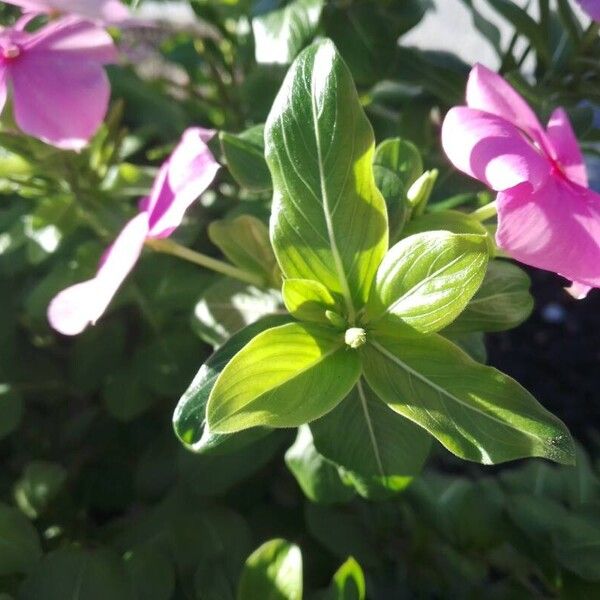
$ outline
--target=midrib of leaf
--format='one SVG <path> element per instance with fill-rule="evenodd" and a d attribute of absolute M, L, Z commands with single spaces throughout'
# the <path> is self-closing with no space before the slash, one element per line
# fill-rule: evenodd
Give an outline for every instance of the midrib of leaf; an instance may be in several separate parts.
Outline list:
<path fill-rule="evenodd" d="M 371 345 L 382 354 L 410 374 L 435 390 L 438 394 L 456 402 L 465 408 L 479 414 L 488 419 L 496 422 L 503 426 L 516 431 L 527 436 L 537 440 L 546 446 L 547 442 L 542 438 L 528 431 L 522 431 L 518 429 L 511 424 L 504 421 L 476 407 L 465 402 L 413 369 L 397 357 L 376 341 L 372 341 Z"/>
<path fill-rule="evenodd" d="M 372 447 L 381 476 L 385 478 L 385 473 L 382 462 L 380 453 L 372 422 L 368 408 L 367 401 L 363 388 L 362 379 L 359 379 L 357 383 L 357 387 L 363 411 L 369 434 Z"/>
<path fill-rule="evenodd" d="M 330 246 L 339 280 L 342 287 L 342 293 L 348 313 L 348 319 L 350 323 L 354 323 L 356 316 L 348 281 L 345 273 L 343 264 L 336 240 L 331 217 L 331 209 L 328 195 L 324 170 L 317 106 L 316 107 L 314 72 L 314 67 L 311 76 L 311 106 L 315 132 L 315 136 L 321 193 L 323 204 L 323 210 L 326 223 Z"/>

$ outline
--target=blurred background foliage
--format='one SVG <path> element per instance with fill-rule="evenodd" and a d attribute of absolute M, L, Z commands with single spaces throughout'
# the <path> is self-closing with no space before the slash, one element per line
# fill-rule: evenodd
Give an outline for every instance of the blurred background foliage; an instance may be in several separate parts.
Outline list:
<path fill-rule="evenodd" d="M 404 490 L 379 489 L 345 474 L 319 454 L 308 430 L 273 432 L 238 450 L 194 455 L 183 448 L 171 429 L 173 407 L 215 345 L 280 302 L 273 292 L 233 283 L 168 256 L 148 252 L 99 325 L 73 340 L 52 333 L 44 317 L 49 300 L 61 289 L 92 274 L 101 252 L 148 190 L 157 167 L 187 125 L 197 124 L 223 132 L 211 143 L 216 154 L 230 166 L 192 209 L 176 237 L 181 243 L 212 255 L 233 253 L 212 223 L 246 214 L 264 222 L 269 214 L 270 182 L 262 157 L 262 125 L 291 60 L 317 36 L 331 37 L 351 69 L 378 140 L 398 136 L 415 146 L 422 168 L 440 170 L 432 198 L 433 207 L 477 206 L 489 201 L 486 191 L 452 171 L 440 151 L 439 128 L 445 110 L 462 101 L 469 65 L 450 53 L 405 45 L 402 38 L 435 8 L 432 0 L 191 0 L 178 20 L 159 6 L 151 23 L 138 23 L 113 32 L 124 55 L 121 64 L 110 67 L 113 100 L 109 119 L 82 154 L 59 151 L 14 132 L 6 118 L 0 133 L 0 500 L 0 598 L 50 599 L 263 599 L 266 589 L 278 589 L 276 598 L 297 598 L 302 580 L 305 598 L 364 598 L 377 598 L 594 598 L 600 594 L 600 487 L 597 438 L 598 408 L 589 407 L 597 388 L 599 305 L 593 294 L 586 308 L 573 308 L 559 288 L 549 300 L 544 280 L 534 274 L 534 293 L 540 302 L 533 318 L 537 334 L 526 328 L 487 337 L 491 361 L 506 362 L 542 389 L 539 399 L 566 421 L 583 443 L 577 468 L 557 467 L 534 459 L 500 468 L 463 465 L 435 448 L 424 472 Z M 593 181 L 599 182 L 600 39 L 597 26 L 581 22 L 568 0 L 540 0 L 534 17 L 509 0 L 461 0 L 472 13 L 472 24 L 497 52 L 501 71 L 545 118 L 558 103 L 568 109 L 588 159 Z M 557 339 L 576 339 L 575 354 L 565 363 L 581 375 L 563 384 L 570 396 L 552 407 L 554 388 L 535 379 L 549 377 L 536 354 Z M 510 24 L 512 38 L 505 43 L 490 13 Z M 2 4 L 0 18 L 9 24 L 16 12 Z M 515 366 L 506 349 L 520 358 Z"/>

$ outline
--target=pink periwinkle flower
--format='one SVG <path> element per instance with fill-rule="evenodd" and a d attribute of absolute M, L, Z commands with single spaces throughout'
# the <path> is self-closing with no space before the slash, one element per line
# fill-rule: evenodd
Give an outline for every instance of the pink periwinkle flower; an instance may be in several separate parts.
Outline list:
<path fill-rule="evenodd" d="M 17 124 L 26 133 L 60 148 L 78 150 L 85 146 L 102 122 L 106 114 L 110 96 L 110 84 L 102 65 L 117 61 L 117 51 L 109 34 L 101 28 L 89 22 L 73 17 L 67 17 L 58 20 L 32 33 L 23 31 L 23 20 L 13 28 L 7 28 L 0 31 L 0 111 L 5 106 L 9 89 L 11 89 L 14 115 Z"/>
<path fill-rule="evenodd" d="M 51 301 L 48 311 L 48 318 L 52 327 L 64 335 L 78 335 L 90 324 L 95 324 L 107 308 L 114 295 L 136 263 L 147 240 L 168 237 L 180 224 L 187 209 L 201 193 L 205 191 L 212 181 L 219 167 L 207 145 L 214 132 L 191 127 L 185 133 L 171 156 L 161 167 L 154 183 L 150 196 L 141 202 L 139 214 L 127 223 L 113 244 L 104 254 L 95 278 L 76 284 L 62 291 Z"/>
<path fill-rule="evenodd" d="M 129 17 L 129 11 L 127 7 L 118 0 L 5 0 L 6 3 L 12 4 L 20 7 L 25 11 L 29 13 L 62 14 L 67 14 L 76 15 L 83 18 L 98 22 L 109 23 L 116 23 L 125 20 Z"/>
<path fill-rule="evenodd" d="M 590 17 L 592 19 L 600 22 L 600 0 L 578 0 L 578 2 L 582 8 Z"/>
<path fill-rule="evenodd" d="M 600 287 L 600 195 L 588 188 L 587 173 L 577 141 L 565 111 L 559 107 L 553 112 L 545 130 L 525 101 L 502 77 L 480 65 L 475 65 L 467 83 L 466 106 L 453 107 L 448 113 L 442 126 L 442 143 L 447 156 L 459 170 L 481 181 L 497 192 L 498 227 L 496 237 L 497 245 L 515 259 L 526 264 L 560 274 L 574 282 L 570 292 L 577 297 L 583 298 L 591 288 Z"/>

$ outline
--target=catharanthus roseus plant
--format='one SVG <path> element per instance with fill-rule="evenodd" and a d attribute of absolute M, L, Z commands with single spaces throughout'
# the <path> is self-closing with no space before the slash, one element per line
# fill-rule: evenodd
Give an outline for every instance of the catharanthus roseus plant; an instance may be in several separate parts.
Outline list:
<path fill-rule="evenodd" d="M 427 0 L 174 0 L 14 0 L 0 3 L 0 309 L 0 593 L 24 600 L 88 599 L 358 600 L 397 598 L 596 598 L 600 593 L 600 527 L 594 508 L 600 502 L 595 369 L 600 278 L 600 112 L 600 36 L 594 2 L 560 0 L 463 2 L 461 12 Z M 452 41 L 459 29 L 461 56 L 425 48 Z M 486 43 L 471 57 L 466 42 L 476 33 Z M 428 14 L 426 30 L 412 29 Z"/>

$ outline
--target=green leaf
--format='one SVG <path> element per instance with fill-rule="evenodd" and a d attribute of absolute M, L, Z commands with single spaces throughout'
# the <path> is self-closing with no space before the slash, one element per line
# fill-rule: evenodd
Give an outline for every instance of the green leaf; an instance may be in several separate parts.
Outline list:
<path fill-rule="evenodd" d="M 14 391 L 9 384 L 0 384 L 0 439 L 5 437 L 17 429 L 21 421 L 24 409 L 21 395 Z"/>
<path fill-rule="evenodd" d="M 152 407 L 156 400 L 156 396 L 145 389 L 143 382 L 145 375 L 142 368 L 135 369 L 132 365 L 125 364 L 109 375 L 104 386 L 102 396 L 105 408 L 110 415 L 119 421 L 128 422 L 137 418 Z"/>
<path fill-rule="evenodd" d="M 267 542 L 254 551 L 247 560 L 239 584 L 237 600 L 301 600 L 303 584 L 302 579 L 302 557 L 300 549 L 295 545 L 281 539 L 275 539 Z"/>
<path fill-rule="evenodd" d="M 195 306 L 192 327 L 202 339 L 216 347 L 221 345 L 227 341 L 231 335 L 267 315 L 275 313 L 280 309 L 281 299 L 279 292 L 272 290 L 265 290 L 224 276 L 207 289 Z"/>
<path fill-rule="evenodd" d="M 518 326 L 528 318 L 534 308 L 534 301 L 529 291 L 530 287 L 530 278 L 522 269 L 506 261 L 497 260 L 491 262 L 481 287 L 469 303 L 461 315 L 450 325 L 449 330 L 455 333 L 478 331 L 493 332 L 511 329 Z"/>
<path fill-rule="evenodd" d="M 30 518 L 36 518 L 44 512 L 61 490 L 67 478 L 67 470 L 60 464 L 41 461 L 33 461 L 27 465 L 20 480 L 15 485 L 14 494 L 15 500 L 20 509 Z"/>
<path fill-rule="evenodd" d="M 346 469 L 368 477 L 380 478 L 385 486 L 386 480 L 397 488 L 399 483 L 405 486 L 421 471 L 431 446 L 431 438 L 420 428 L 405 418 L 397 414 L 382 402 L 364 382 L 360 381 L 348 397 L 332 411 L 310 425 L 317 451 L 330 460 Z"/>
<path fill-rule="evenodd" d="M 343 298 L 349 322 L 354 321 L 357 312 L 365 303 L 376 270 L 387 248 L 388 235 L 385 202 L 375 184 L 372 165 L 374 142 L 372 129 L 361 107 L 350 73 L 330 41 L 323 40 L 306 49 L 293 64 L 274 103 L 265 128 L 266 155 L 273 179 L 274 191 L 271 236 L 275 252 L 285 277 L 315 280 Z"/>
<path fill-rule="evenodd" d="M 237 354 L 233 358 L 219 376 L 208 400 L 207 413 L 209 428 L 219 433 L 231 433 L 255 426 L 286 427 L 295 427 L 313 420 L 333 409 L 352 388 L 360 374 L 360 366 L 357 354 L 349 350 L 344 341 L 344 334 L 315 324 L 301 323 L 291 323 L 270 329 L 258 335 Z"/>
<path fill-rule="evenodd" d="M 451 326 L 439 333 L 462 349 L 463 351 L 476 361 L 483 364 L 487 363 L 487 352 L 484 333 L 477 331 L 460 333 L 452 331 Z"/>
<path fill-rule="evenodd" d="M 42 555 L 42 551 L 39 538 L 35 529 L 23 514 L 15 508 L 0 504 L 0 577 L 20 573 L 26 573 L 32 568 Z"/>
<path fill-rule="evenodd" d="M 426 336 L 416 335 L 395 338 L 381 334 L 361 349 L 365 376 L 370 386 L 392 409 L 419 424 L 435 437 L 450 451 L 462 458 L 488 464 L 493 464 L 525 457 L 542 457 L 565 464 L 574 464 L 574 443 L 564 424 L 546 410 L 518 383 L 495 369 L 478 364 L 450 342 L 439 336 Z"/>
<path fill-rule="evenodd" d="M 173 597 L 175 586 L 175 575 L 172 563 L 162 552 L 150 545 L 144 545 L 127 552 L 124 557 L 124 564 L 133 589 L 133 600 L 169 600 Z"/>
<path fill-rule="evenodd" d="M 190 450 L 200 453 L 206 453 L 224 446 L 230 449 L 241 448 L 266 432 L 259 430 L 254 430 L 234 436 L 215 434 L 206 427 L 206 407 L 209 396 L 219 375 L 234 356 L 259 333 L 276 326 L 281 325 L 289 321 L 289 317 L 282 315 L 274 315 L 263 318 L 235 334 L 208 359 L 202 366 L 192 382 L 177 404 L 173 416 L 173 424 L 175 432 L 180 441 Z"/>
<path fill-rule="evenodd" d="M 239 134 L 220 132 L 219 136 L 223 153 L 230 173 L 240 186 L 254 192 L 268 191 L 272 188 L 271 177 L 264 156 L 264 125 L 257 125 Z"/>
<path fill-rule="evenodd" d="M 399 242 L 388 252 L 379 269 L 369 300 L 366 317 L 380 329 L 390 324 L 405 324 L 422 333 L 430 333 L 443 328 L 459 315 L 480 286 L 483 280 L 488 259 L 488 249 L 485 237 L 477 235 L 461 235 L 438 231 L 414 235 Z"/>
<path fill-rule="evenodd" d="M 280 279 L 278 266 L 270 243 L 268 227 L 261 221 L 250 215 L 241 215 L 229 221 L 221 220 L 214 221 L 209 225 L 208 233 L 211 240 L 231 262 L 247 272 L 255 274 L 263 278 L 265 285 L 278 287 Z"/>
<path fill-rule="evenodd" d="M 316 33 L 324 3 L 323 0 L 292 0 L 287 6 L 254 18 L 252 23 L 255 45 L 255 54 L 257 63 L 290 64 L 296 56 L 313 38 Z"/>
<path fill-rule="evenodd" d="M 537 52 L 539 58 L 545 63 L 549 63 L 551 59 L 551 53 L 545 31 L 525 10 L 510 0 L 488 0 L 488 2 L 498 13 L 504 17 L 517 32 L 527 38 Z"/>
<path fill-rule="evenodd" d="M 326 315 L 326 311 L 340 312 L 340 309 L 332 296 L 325 286 L 314 280 L 298 279 L 286 279 L 283 283 L 282 292 L 284 304 L 291 315 L 300 320 L 317 322 L 329 324 L 330 322 Z"/>
<path fill-rule="evenodd" d="M 340 567 L 335 573 L 327 596 L 327 600 L 365 600 L 366 596 L 366 586 L 364 574 L 359 564 L 354 558 L 350 557 Z"/>
<path fill-rule="evenodd" d="M 66 600 L 107 600 L 131 600 L 131 590 L 125 569 L 118 556 L 109 550 L 88 551 L 75 547 L 65 547 L 47 554 L 26 579 L 20 591 L 19 599 L 28 600 Z"/>
<path fill-rule="evenodd" d="M 453 210 L 442 210 L 428 213 L 417 217 L 413 219 L 407 224 L 402 232 L 403 237 L 408 237 L 415 234 L 431 231 L 447 231 L 458 234 L 474 234 L 487 236 L 487 230 L 480 222 L 473 218 L 468 214 Z"/>
<path fill-rule="evenodd" d="M 349 501 L 354 495 L 352 488 L 344 484 L 336 466 L 321 455 L 315 448 L 310 428 L 304 424 L 298 430 L 298 434 L 294 443 L 287 451 L 285 455 L 285 461 L 288 468 L 292 473 L 305 495 L 313 502 L 327 504 Z"/>
<path fill-rule="evenodd" d="M 386 202 L 389 217 L 391 238 L 395 239 L 401 230 L 410 212 L 406 195 L 408 189 L 416 181 L 423 171 L 422 159 L 418 150 L 411 142 L 398 138 L 385 140 L 377 146 L 374 157 L 374 174 L 376 183 Z"/>

